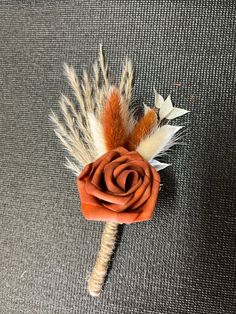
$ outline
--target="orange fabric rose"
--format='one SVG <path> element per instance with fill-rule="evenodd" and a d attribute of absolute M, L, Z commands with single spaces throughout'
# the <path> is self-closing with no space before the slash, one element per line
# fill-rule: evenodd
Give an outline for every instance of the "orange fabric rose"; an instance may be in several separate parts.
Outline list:
<path fill-rule="evenodd" d="M 154 211 L 159 190 L 160 182 L 160 177 L 158 172 L 135 151 L 129 151 L 122 147 L 119 147 L 106 153 L 92 163 L 87 164 L 78 178 L 78 189 L 80 194 L 83 214 L 87 220 L 109 221 L 129 224 L 135 222 L 145 221 L 151 219 Z"/>

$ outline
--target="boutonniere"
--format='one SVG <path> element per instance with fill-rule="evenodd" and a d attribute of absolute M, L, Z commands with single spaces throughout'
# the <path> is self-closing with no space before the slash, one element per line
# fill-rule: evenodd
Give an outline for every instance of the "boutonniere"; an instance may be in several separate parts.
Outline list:
<path fill-rule="evenodd" d="M 102 289 L 107 272 L 108 265 L 114 249 L 119 224 L 128 224 L 151 220 L 157 203 L 160 185 L 160 178 L 159 171 L 169 166 L 169 164 L 158 161 L 159 157 L 165 154 L 167 150 L 175 144 L 178 139 L 178 131 L 183 127 L 171 125 L 171 120 L 189 112 L 187 110 L 174 107 L 169 95 L 165 100 L 155 90 L 155 100 L 153 106 L 144 105 L 143 116 L 137 120 L 131 107 L 133 72 L 132 63 L 128 59 L 124 64 L 119 85 L 110 83 L 107 71 L 107 66 L 100 46 L 99 60 L 93 66 L 93 76 L 89 77 L 85 70 L 80 81 L 74 69 L 65 64 L 65 73 L 73 90 L 78 104 L 73 103 L 67 96 L 63 95 L 60 100 L 60 107 L 63 119 L 62 121 L 54 112 L 50 115 L 55 127 L 55 132 L 73 159 L 67 159 L 67 167 L 72 170 L 77 177 L 78 191 L 80 195 L 83 216 L 88 220 L 104 221 L 105 225 L 101 241 L 101 245 L 94 268 L 91 273 L 88 283 L 88 290 L 92 296 L 98 296 Z"/>

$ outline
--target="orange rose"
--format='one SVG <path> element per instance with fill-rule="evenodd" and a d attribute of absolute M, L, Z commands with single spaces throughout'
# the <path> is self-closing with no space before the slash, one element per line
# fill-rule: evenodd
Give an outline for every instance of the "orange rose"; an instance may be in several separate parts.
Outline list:
<path fill-rule="evenodd" d="M 130 223 L 151 220 L 154 211 L 159 190 L 160 182 L 160 177 L 158 172 L 135 151 L 129 151 L 122 147 L 109 151 L 92 163 L 87 164 L 78 178 L 78 189 L 80 194 L 83 214 L 87 220 L 109 221 L 129 224 Z"/>

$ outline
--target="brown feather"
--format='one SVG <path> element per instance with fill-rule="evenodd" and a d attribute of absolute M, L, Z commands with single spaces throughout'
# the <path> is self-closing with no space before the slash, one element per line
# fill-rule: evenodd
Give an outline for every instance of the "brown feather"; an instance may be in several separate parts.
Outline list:
<path fill-rule="evenodd" d="M 108 150 L 114 149 L 120 146 L 124 146 L 127 140 L 127 129 L 122 117 L 121 110 L 121 96 L 119 91 L 117 88 L 113 87 L 106 101 L 102 115 L 101 119 L 103 127 L 105 139 L 106 146 Z"/>
<path fill-rule="evenodd" d="M 157 116 L 156 111 L 155 109 L 151 109 L 141 118 L 139 120 L 130 134 L 128 138 L 128 142 L 127 145 L 129 150 L 135 150 L 135 149 L 141 141 L 144 138 L 149 135 L 155 125 L 156 125 L 157 121 Z"/>

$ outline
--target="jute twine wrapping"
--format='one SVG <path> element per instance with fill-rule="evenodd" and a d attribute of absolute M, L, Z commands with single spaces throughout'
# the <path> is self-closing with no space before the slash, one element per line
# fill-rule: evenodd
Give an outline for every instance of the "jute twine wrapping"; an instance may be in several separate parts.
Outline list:
<path fill-rule="evenodd" d="M 111 257 L 115 246 L 119 223 L 113 222 L 107 222 L 105 225 L 101 240 L 101 244 L 100 249 L 98 253 L 94 268 L 93 268 L 92 272 L 88 281 L 88 290 L 91 296 L 99 296 L 100 293 L 102 289 Z"/>

